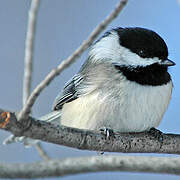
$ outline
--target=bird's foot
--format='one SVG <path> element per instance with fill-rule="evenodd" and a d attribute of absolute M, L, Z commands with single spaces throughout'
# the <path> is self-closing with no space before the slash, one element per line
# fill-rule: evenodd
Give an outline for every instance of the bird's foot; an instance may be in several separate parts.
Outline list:
<path fill-rule="evenodd" d="M 153 127 L 154 128 L 152 128 L 147 132 L 151 134 L 149 135 L 151 135 L 157 139 L 158 139 L 158 140 L 161 144 L 163 141 L 163 132 L 162 132 L 159 130 Z"/>
<path fill-rule="evenodd" d="M 110 137 L 114 137 L 114 131 L 111 129 L 104 127 L 100 129 L 101 134 L 103 134 L 108 141 L 110 138 Z M 97 153 L 98 155 L 102 155 L 105 153 L 102 151 L 98 151 Z"/>
<path fill-rule="evenodd" d="M 111 138 L 109 137 L 114 137 L 114 131 L 111 129 L 105 127 L 100 129 L 101 134 L 105 135 L 106 139 L 108 140 Z"/>

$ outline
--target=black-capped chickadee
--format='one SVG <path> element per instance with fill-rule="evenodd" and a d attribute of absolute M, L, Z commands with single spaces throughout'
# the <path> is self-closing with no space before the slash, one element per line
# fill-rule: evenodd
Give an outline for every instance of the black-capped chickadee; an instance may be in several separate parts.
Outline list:
<path fill-rule="evenodd" d="M 168 49 L 163 39 L 156 32 L 146 29 L 137 27 L 135 28 L 117 28 L 105 33 L 105 35 L 92 45 L 87 60 L 76 75 L 67 83 L 62 91 L 55 100 L 52 113 L 41 119 L 50 121 L 54 120 L 58 120 L 61 125 L 84 129 L 97 130 L 103 127 L 106 127 L 121 132 L 138 132 L 145 131 L 158 126 L 161 121 L 171 99 L 172 89 L 173 86 L 170 74 L 168 72 L 168 66 L 172 66 L 176 64 L 168 58 Z"/>

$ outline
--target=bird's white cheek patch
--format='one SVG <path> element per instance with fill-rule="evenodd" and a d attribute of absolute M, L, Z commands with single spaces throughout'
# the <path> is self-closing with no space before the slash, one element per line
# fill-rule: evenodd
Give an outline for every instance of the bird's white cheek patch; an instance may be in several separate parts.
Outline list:
<path fill-rule="evenodd" d="M 135 53 L 131 52 L 128 48 L 121 46 L 119 42 L 119 38 L 116 32 L 110 32 L 112 33 L 108 36 L 103 38 L 94 45 L 92 47 L 89 53 L 89 56 L 92 57 L 93 61 L 106 61 L 110 62 L 117 63 L 120 65 L 122 65 L 129 66 L 127 65 L 136 66 L 145 66 L 160 62 L 159 58 L 156 57 L 152 58 L 143 58 L 138 55 Z"/>
<path fill-rule="evenodd" d="M 122 65 L 124 65 L 129 66 L 127 65 L 134 66 L 144 66 L 144 67 L 152 64 L 160 62 L 159 58 L 156 57 L 152 58 L 143 58 L 138 55 L 137 54 L 132 52 L 126 48 L 121 46 L 120 45 L 121 56 L 121 60 L 118 62 Z"/>
<path fill-rule="evenodd" d="M 109 60 L 107 61 L 116 60 L 114 59 L 118 60 L 120 58 L 119 39 L 116 33 L 115 32 L 111 32 L 113 33 L 108 36 L 103 38 L 94 45 L 92 47 L 89 53 L 89 56 L 93 58 L 93 60 L 98 61 L 100 61 L 105 60 L 103 61 Z"/>

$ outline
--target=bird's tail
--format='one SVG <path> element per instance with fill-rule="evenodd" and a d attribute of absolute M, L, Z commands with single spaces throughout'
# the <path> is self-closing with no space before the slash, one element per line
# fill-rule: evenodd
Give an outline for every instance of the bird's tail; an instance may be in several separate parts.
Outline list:
<path fill-rule="evenodd" d="M 37 119 L 48 122 L 50 122 L 54 124 L 58 124 L 59 126 L 61 117 L 61 111 L 53 111 Z"/>

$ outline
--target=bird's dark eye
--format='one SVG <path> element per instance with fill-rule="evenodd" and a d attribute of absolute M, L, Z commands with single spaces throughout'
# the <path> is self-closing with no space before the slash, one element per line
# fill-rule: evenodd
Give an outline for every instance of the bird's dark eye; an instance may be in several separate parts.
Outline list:
<path fill-rule="evenodd" d="M 146 56 L 146 54 L 144 50 L 140 50 L 138 53 L 139 56 L 145 58 Z"/>

